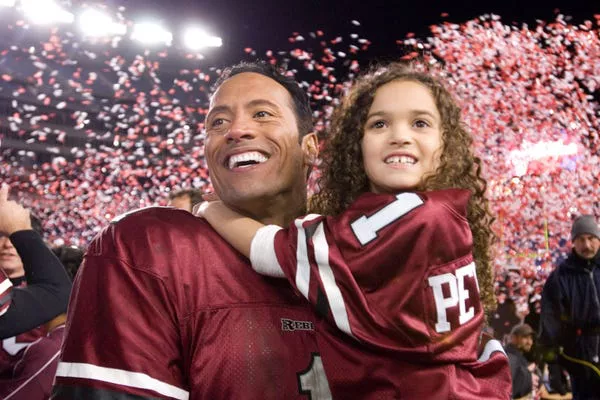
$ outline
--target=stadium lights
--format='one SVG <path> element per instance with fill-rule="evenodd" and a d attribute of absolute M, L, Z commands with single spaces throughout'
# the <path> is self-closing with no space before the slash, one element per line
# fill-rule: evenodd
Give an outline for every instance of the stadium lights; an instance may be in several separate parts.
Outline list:
<path fill-rule="evenodd" d="M 17 0 L 0 0 L 0 7 L 13 7 L 15 5 L 16 1 Z"/>
<path fill-rule="evenodd" d="M 159 24 L 145 22 L 143 23 L 135 23 L 132 34 L 131 39 L 139 41 L 146 44 L 165 44 L 170 46 L 172 41 L 173 37 L 172 33 L 167 30 Z"/>
<path fill-rule="evenodd" d="M 67 11 L 51 0 L 21 0 L 21 7 L 26 16 L 32 23 L 36 24 L 45 25 L 57 23 L 72 23 L 74 20 L 74 15 Z"/>
<path fill-rule="evenodd" d="M 208 47 L 222 47 L 222 40 L 220 37 L 212 36 L 207 35 L 204 31 L 196 27 L 192 27 L 187 29 L 184 33 L 183 39 L 185 46 L 192 50 L 197 50 Z"/>
<path fill-rule="evenodd" d="M 113 21 L 109 15 L 96 9 L 88 8 L 79 15 L 79 25 L 85 35 L 97 37 L 116 35 L 124 35 L 127 29 L 126 25 Z"/>

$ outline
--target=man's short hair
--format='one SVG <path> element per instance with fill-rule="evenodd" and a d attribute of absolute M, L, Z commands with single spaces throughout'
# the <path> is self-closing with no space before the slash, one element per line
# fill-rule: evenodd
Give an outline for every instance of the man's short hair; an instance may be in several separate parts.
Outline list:
<path fill-rule="evenodd" d="M 168 197 L 170 201 L 171 200 L 178 198 L 189 196 L 192 206 L 203 201 L 202 197 L 203 193 L 198 189 L 181 189 L 183 190 L 178 190 L 170 193 Z"/>
<path fill-rule="evenodd" d="M 313 131 L 312 113 L 310 107 L 309 99 L 305 91 L 300 87 L 295 79 L 285 74 L 278 68 L 264 61 L 247 62 L 243 62 L 227 68 L 223 70 L 222 74 L 213 87 L 213 93 L 228 79 L 239 74 L 249 72 L 260 74 L 275 81 L 285 88 L 289 94 L 293 102 L 293 108 L 297 123 L 299 138 L 302 138 L 309 133 Z"/>

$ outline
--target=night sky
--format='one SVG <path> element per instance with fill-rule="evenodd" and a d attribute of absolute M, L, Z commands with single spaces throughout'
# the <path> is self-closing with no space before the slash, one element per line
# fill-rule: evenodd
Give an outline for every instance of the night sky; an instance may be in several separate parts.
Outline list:
<path fill-rule="evenodd" d="M 460 23 L 487 13 L 493 13 L 501 16 L 503 22 L 534 23 L 536 19 L 553 20 L 557 12 L 572 16 L 576 22 L 591 18 L 596 13 L 600 13 L 600 1 L 584 0 L 561 1 L 498 0 L 468 1 L 464 2 L 419 0 L 415 1 L 385 1 L 379 0 L 355 1 L 340 1 L 306 0 L 300 1 L 248 0 L 211 0 L 207 1 L 181 0 L 114 0 L 114 4 L 125 4 L 129 17 L 160 17 L 175 33 L 189 22 L 199 22 L 206 26 L 210 32 L 223 38 L 225 44 L 222 48 L 207 53 L 207 57 L 214 58 L 217 64 L 238 62 L 240 48 L 250 47 L 254 48 L 259 56 L 269 49 L 280 49 L 285 47 L 289 37 L 294 31 L 304 35 L 316 30 L 322 30 L 329 36 L 356 33 L 372 42 L 369 52 L 365 53 L 360 61 L 391 58 L 399 54 L 396 39 L 403 39 L 408 32 L 413 32 L 419 37 L 427 37 L 430 25 L 445 21 Z M 354 26 L 351 20 L 358 20 L 362 25 Z M 448 13 L 448 17 L 441 17 L 442 13 Z"/>

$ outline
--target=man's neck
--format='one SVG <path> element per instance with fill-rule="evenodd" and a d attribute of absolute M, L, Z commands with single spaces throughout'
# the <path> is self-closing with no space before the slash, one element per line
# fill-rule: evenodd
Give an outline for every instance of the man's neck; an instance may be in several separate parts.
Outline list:
<path fill-rule="evenodd" d="M 293 196 L 296 200 L 291 199 L 292 196 L 280 196 L 276 198 L 266 199 L 258 199 L 247 203 L 240 207 L 234 207 L 230 205 L 233 209 L 266 225 L 272 224 L 284 227 L 289 225 L 296 218 L 306 213 L 306 194 L 302 196 Z"/>

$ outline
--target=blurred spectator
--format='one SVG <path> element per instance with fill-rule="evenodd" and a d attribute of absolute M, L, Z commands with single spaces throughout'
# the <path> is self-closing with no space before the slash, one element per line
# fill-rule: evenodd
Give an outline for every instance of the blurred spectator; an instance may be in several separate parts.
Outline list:
<path fill-rule="evenodd" d="M 77 271 L 83 259 L 84 251 L 79 248 L 75 246 L 61 246 L 52 250 L 62 263 L 70 278 L 74 280 Z"/>
<path fill-rule="evenodd" d="M 62 343 L 65 329 L 66 314 L 62 313 L 44 326 L 46 334 L 20 351 L 16 357 L 11 376 L 5 379 L 0 378 L 0 398 L 7 400 L 11 399 L 44 400 L 49 398 L 58 363 L 58 357 Z M 65 246 L 53 250 L 72 279 L 75 275 L 83 259 L 83 251 L 73 246 Z"/>
<path fill-rule="evenodd" d="M 512 399 L 533 399 L 535 391 L 539 384 L 539 377 L 535 372 L 535 363 L 531 363 L 526 359 L 525 354 L 531 350 L 533 343 L 534 330 L 527 324 L 519 324 L 512 329 L 510 335 L 509 342 L 505 347 L 507 355 L 509 359 L 513 384 L 512 395 Z"/>
<path fill-rule="evenodd" d="M 24 345 L 20 341 L 31 342 L 36 336 L 28 338 L 15 336 L 43 324 L 66 310 L 71 284 L 59 261 L 45 245 L 39 233 L 41 225 L 36 219 L 31 217 L 28 211 L 14 201 L 8 201 L 8 186 L 3 186 L 0 190 L 0 280 L 2 285 L 0 311 L 0 337 L 2 345 L 0 349 L 0 376 L 11 357 Z M 25 281 L 29 281 L 29 285 L 25 287 Z M 39 231 L 34 231 L 32 227 Z"/>
<path fill-rule="evenodd" d="M 183 209 L 192 212 L 192 208 L 194 205 L 203 201 L 202 196 L 202 192 L 197 189 L 184 189 L 169 194 L 169 200 L 168 205 L 173 207 Z"/>
<path fill-rule="evenodd" d="M 498 302 L 498 306 L 496 312 L 492 315 L 490 324 L 494 331 L 494 337 L 501 342 L 505 342 L 508 334 L 514 326 L 521 322 L 516 313 L 516 306 L 513 299 L 503 296 L 502 295 Z"/>
<path fill-rule="evenodd" d="M 570 375 L 573 395 L 573 399 L 600 399 L 600 285 L 600 229 L 593 215 L 584 215 L 577 218 L 572 225 L 571 238 L 573 249 L 568 258 L 550 275 L 544 287 L 542 297 L 542 308 L 540 328 L 540 343 L 547 346 L 545 353 L 547 361 L 554 360 L 558 354 L 560 362 L 564 363 Z"/>

